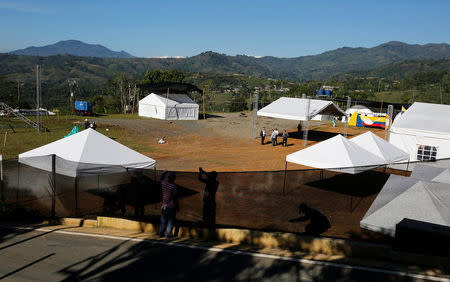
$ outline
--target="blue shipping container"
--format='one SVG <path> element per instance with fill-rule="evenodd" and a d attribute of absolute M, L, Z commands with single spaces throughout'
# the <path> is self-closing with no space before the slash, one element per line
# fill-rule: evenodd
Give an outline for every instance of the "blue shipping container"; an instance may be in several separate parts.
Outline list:
<path fill-rule="evenodd" d="M 320 95 L 324 95 L 324 93 L 323 89 L 319 89 L 318 92 L 319 97 Z"/>
<path fill-rule="evenodd" d="M 91 103 L 84 101 L 75 101 L 75 110 L 82 111 L 88 111 L 88 112 L 92 111 L 92 107 Z"/>
<path fill-rule="evenodd" d="M 330 96 L 331 94 L 331 90 L 325 90 L 325 94 L 326 96 Z"/>

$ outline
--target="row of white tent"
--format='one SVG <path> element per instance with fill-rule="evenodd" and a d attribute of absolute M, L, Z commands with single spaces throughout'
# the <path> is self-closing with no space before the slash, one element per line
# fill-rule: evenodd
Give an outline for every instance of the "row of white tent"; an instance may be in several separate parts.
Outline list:
<path fill-rule="evenodd" d="M 363 171 L 372 169 L 381 166 L 403 161 L 409 158 L 409 154 L 369 131 L 350 139 L 345 138 L 341 134 L 286 156 L 286 161 L 310 167 L 354 174 Z"/>

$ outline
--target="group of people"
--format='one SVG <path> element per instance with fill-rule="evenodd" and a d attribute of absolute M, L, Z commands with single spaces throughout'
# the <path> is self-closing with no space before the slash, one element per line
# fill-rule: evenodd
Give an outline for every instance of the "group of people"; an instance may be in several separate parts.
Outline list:
<path fill-rule="evenodd" d="M 88 119 L 85 119 L 82 125 L 83 125 L 84 129 L 92 128 L 92 129 L 96 130 L 97 126 L 95 122 L 96 121 L 92 121 L 92 123 L 90 123 Z"/>
<path fill-rule="evenodd" d="M 168 238 L 172 236 L 172 232 L 174 225 L 177 210 L 179 209 L 178 202 L 179 192 L 175 183 L 176 177 L 175 172 L 170 172 L 164 171 L 161 176 L 160 179 L 162 191 L 162 207 L 159 232 L 158 231 L 159 236 Z M 216 204 L 215 197 L 219 184 L 217 180 L 217 171 L 206 172 L 200 166 L 198 176 L 198 180 L 206 184 L 203 193 L 203 202 L 202 223 L 207 226 L 215 226 L 216 210 Z M 167 180 L 165 179 L 167 174 Z"/>
<path fill-rule="evenodd" d="M 271 140 L 272 146 L 277 146 L 278 144 L 278 138 L 279 132 L 277 128 L 276 128 L 272 130 L 271 136 Z M 282 141 L 281 145 L 284 147 L 289 145 L 287 143 L 289 135 L 285 129 L 284 132 L 282 134 Z M 267 134 L 266 131 L 265 127 L 264 126 L 260 132 L 261 141 L 261 145 L 265 145 L 265 138 Z"/>

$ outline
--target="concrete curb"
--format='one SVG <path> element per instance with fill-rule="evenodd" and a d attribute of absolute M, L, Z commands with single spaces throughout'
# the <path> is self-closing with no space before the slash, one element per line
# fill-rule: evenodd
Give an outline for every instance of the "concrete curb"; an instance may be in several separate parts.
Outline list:
<path fill-rule="evenodd" d="M 222 228 L 214 229 L 210 229 L 202 227 L 195 227 L 177 226 L 174 231 L 177 237 L 225 242 L 230 243 L 249 245 L 264 248 L 274 248 L 323 254 L 333 256 L 341 256 L 357 258 L 369 258 L 375 260 L 396 262 L 406 264 L 419 265 L 438 268 L 443 270 L 450 271 L 450 258 L 399 252 L 392 250 L 391 246 L 370 243 L 358 242 L 343 239 L 321 238 L 290 233 L 274 232 L 267 232 L 245 229 L 228 229 Z M 143 222 L 125 219 L 99 216 L 96 220 L 86 220 L 70 218 L 66 218 L 62 219 L 61 223 L 66 225 L 110 228 L 151 233 L 157 233 L 159 229 L 159 224 Z"/>

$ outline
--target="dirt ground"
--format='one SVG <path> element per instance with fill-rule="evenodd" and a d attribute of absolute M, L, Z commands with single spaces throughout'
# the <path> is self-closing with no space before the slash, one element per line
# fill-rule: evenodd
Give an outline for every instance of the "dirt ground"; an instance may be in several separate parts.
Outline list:
<path fill-rule="evenodd" d="M 98 120 L 99 126 L 103 127 L 114 126 L 122 127 L 133 132 L 143 147 L 142 153 L 156 160 L 158 169 L 164 169 L 178 171 L 197 171 L 199 167 L 220 172 L 231 171 L 248 171 L 285 170 L 285 156 L 304 148 L 303 139 L 296 136 L 297 121 L 285 120 L 262 117 L 257 118 L 256 134 L 257 138 L 252 137 L 253 119 L 252 113 L 247 113 L 244 117 L 239 113 L 222 113 L 208 116 L 205 120 L 191 121 L 164 121 L 152 119 L 104 119 Z M 308 139 L 308 146 L 327 139 L 337 134 L 344 134 L 345 129 L 344 125 L 338 123 L 337 127 L 333 128 L 330 122 L 311 121 L 309 126 Z M 280 145 L 273 147 L 270 143 L 270 135 L 273 128 L 278 128 L 280 134 L 286 129 L 291 136 L 288 140 L 288 146 L 284 148 Z M 368 129 L 348 127 L 348 137 L 364 133 Z M 262 127 L 267 129 L 266 145 L 262 146 L 259 134 Z M 295 164 L 288 164 L 288 169 L 296 169 L 307 168 Z M 167 140 L 168 144 L 157 144 L 158 139 L 164 136 Z M 384 130 L 373 129 L 373 132 L 384 138 Z M 281 137 L 277 138 L 281 144 Z"/>

